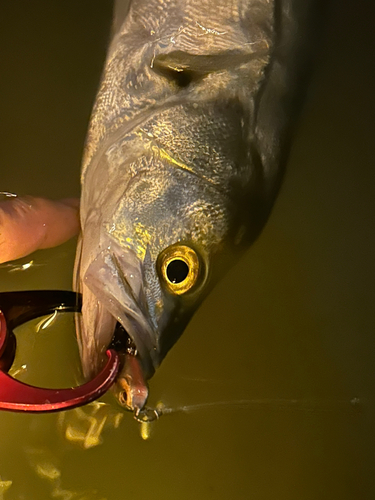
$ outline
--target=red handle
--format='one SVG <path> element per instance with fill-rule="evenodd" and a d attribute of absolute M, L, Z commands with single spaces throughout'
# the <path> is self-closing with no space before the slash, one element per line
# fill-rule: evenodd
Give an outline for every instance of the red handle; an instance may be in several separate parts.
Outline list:
<path fill-rule="evenodd" d="M 107 391 L 114 381 L 120 368 L 120 362 L 118 353 L 112 349 L 107 351 L 108 360 L 100 373 L 92 380 L 78 387 L 62 389 L 51 389 L 35 387 L 21 382 L 12 377 L 0 368 L 0 410 L 5 410 L 21 412 L 50 412 L 68 409 L 84 405 L 98 398 Z M 8 335 L 6 321 L 3 313 L 0 310 L 0 360 L 5 351 Z"/>

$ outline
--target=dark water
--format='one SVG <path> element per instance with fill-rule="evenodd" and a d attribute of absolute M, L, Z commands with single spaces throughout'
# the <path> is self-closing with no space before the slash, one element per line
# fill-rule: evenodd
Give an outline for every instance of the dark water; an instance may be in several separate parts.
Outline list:
<path fill-rule="evenodd" d="M 374 30 L 375 8 L 371 1 L 335 1 L 332 5 L 315 74 L 293 148 L 284 184 L 271 218 L 261 238 L 206 301 L 151 383 L 153 404 L 160 400 L 170 408 L 190 408 L 161 418 L 154 427 L 151 440 L 141 440 L 139 427 L 129 414 L 121 417 L 109 396 L 106 405 L 55 415 L 0 414 L 0 497 L 9 500 L 60 499 L 112 500 L 145 498 L 291 500 L 358 500 L 375 498 L 375 433 L 374 236 L 375 208 L 374 157 L 375 107 Z M 55 197 L 74 196 L 79 194 L 79 168 L 86 128 L 105 54 L 111 15 L 110 1 L 11 1 L 0 5 L 0 148 L 1 190 Z M 47 328 L 39 322 L 19 332 L 20 347 L 14 369 L 21 369 L 20 378 L 34 383 L 71 384 L 79 376 L 72 318 L 60 318 Z M 17 264 L 34 263 L 26 272 L 8 266 L 0 268 L 0 289 L 69 288 L 71 283 L 74 241 L 56 249 L 37 253 Z"/>

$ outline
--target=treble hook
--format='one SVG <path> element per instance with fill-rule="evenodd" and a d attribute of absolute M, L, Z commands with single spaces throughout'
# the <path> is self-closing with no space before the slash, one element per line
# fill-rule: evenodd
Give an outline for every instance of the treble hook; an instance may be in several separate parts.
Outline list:
<path fill-rule="evenodd" d="M 99 374 L 92 380 L 80 386 L 62 389 L 52 389 L 36 387 L 19 381 L 10 376 L 8 372 L 13 362 L 16 348 L 16 341 L 13 330 L 22 324 L 35 318 L 54 312 L 81 312 L 81 296 L 73 292 L 54 290 L 41 290 L 39 291 L 27 291 L 5 292 L 0 293 L 0 410 L 23 412 L 51 412 L 65 410 L 84 405 L 98 398 L 107 391 L 114 381 L 120 368 L 119 354 L 114 349 L 109 349 L 106 353 L 108 358 L 105 365 Z"/>

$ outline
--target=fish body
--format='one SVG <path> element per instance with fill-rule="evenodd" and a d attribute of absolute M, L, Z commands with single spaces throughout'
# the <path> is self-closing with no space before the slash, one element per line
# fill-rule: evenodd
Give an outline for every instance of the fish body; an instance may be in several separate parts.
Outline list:
<path fill-rule="evenodd" d="M 83 293 L 83 309 L 79 327 L 80 351 L 85 374 L 90 377 L 98 370 L 117 323 L 121 324 L 130 337 L 145 378 L 150 378 L 183 330 L 196 309 L 215 284 L 257 237 L 268 218 L 282 178 L 289 141 L 290 124 L 298 76 L 299 44 L 295 42 L 308 12 L 309 1 L 245 0 L 138 0 L 129 3 L 117 2 L 113 35 L 88 132 L 82 171 L 81 219 L 82 233 L 76 260 L 76 288 Z"/>

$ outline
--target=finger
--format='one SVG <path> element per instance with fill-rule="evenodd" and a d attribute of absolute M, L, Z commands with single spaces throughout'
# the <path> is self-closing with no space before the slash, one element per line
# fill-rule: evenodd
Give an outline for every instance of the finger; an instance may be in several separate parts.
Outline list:
<path fill-rule="evenodd" d="M 13 198 L 0 202 L 0 263 L 22 257 L 38 249 L 44 249 L 59 245 L 71 238 L 79 232 L 79 217 L 78 213 L 79 205 L 79 199 L 65 199 L 57 201 L 27 196 Z"/>

